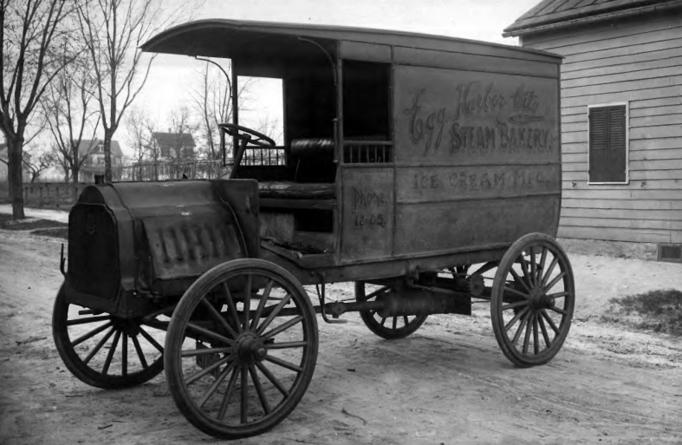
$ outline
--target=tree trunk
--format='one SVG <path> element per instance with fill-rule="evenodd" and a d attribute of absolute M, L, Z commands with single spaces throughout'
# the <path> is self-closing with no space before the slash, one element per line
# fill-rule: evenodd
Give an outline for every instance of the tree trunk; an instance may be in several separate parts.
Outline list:
<path fill-rule="evenodd" d="M 71 182 L 76 185 L 79 181 L 80 166 L 75 163 L 72 167 Z"/>
<path fill-rule="evenodd" d="M 112 176 L 111 153 L 111 144 L 113 132 L 112 129 L 105 129 L 104 134 L 104 140 L 103 147 L 105 166 L 104 177 L 105 183 L 112 183 Z"/>
<path fill-rule="evenodd" d="M 13 219 L 21 219 L 25 218 L 24 208 L 23 189 L 22 163 L 23 157 L 23 137 L 18 137 L 14 139 L 8 137 L 6 139 L 8 147 L 8 179 L 10 198 L 12 205 Z"/>

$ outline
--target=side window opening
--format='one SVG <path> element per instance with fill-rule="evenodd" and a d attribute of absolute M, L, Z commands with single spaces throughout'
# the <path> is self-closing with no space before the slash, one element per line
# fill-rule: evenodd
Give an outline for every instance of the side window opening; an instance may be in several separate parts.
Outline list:
<path fill-rule="evenodd" d="M 390 64 L 345 60 L 343 63 L 343 131 L 345 140 L 343 158 L 344 163 L 387 163 L 392 162 L 392 153 L 390 119 Z"/>
<path fill-rule="evenodd" d="M 389 120 L 389 65 L 382 63 L 363 62 L 346 60 L 343 63 L 343 96 L 344 118 L 344 138 L 349 139 L 390 140 Z"/>
<path fill-rule="evenodd" d="M 627 122 L 627 104 L 622 104 L 602 106 L 593 106 L 588 108 L 589 132 L 589 183 L 628 183 L 627 161 L 628 157 Z"/>

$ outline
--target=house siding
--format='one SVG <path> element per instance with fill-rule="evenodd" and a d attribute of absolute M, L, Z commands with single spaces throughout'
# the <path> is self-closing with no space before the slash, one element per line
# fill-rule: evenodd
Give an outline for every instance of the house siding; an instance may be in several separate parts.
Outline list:
<path fill-rule="evenodd" d="M 550 33 L 523 36 L 522 45 L 554 52 L 565 56 L 561 69 L 563 193 L 559 237 L 659 243 L 682 243 L 682 11 L 664 14 L 554 31 Z M 588 105 L 627 103 L 629 140 L 628 184 L 588 184 Z"/>

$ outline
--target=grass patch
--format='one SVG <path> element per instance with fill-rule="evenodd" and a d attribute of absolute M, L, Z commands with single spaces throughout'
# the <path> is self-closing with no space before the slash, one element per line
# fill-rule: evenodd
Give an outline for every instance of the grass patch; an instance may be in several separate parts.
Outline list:
<path fill-rule="evenodd" d="M 682 291 L 671 289 L 665 290 L 656 290 L 640 294 L 628 296 L 621 298 L 614 298 L 610 300 L 611 306 L 608 314 L 601 316 L 602 320 L 623 324 L 639 329 L 649 330 L 666 333 L 677 336 L 682 336 Z"/>

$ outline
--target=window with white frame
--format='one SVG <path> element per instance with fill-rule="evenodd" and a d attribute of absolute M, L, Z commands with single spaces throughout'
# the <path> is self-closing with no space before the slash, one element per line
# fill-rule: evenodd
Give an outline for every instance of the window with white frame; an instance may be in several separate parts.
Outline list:
<path fill-rule="evenodd" d="M 628 183 L 628 142 L 627 119 L 628 113 L 627 104 L 612 104 L 588 107 L 589 133 L 589 183 Z"/>

